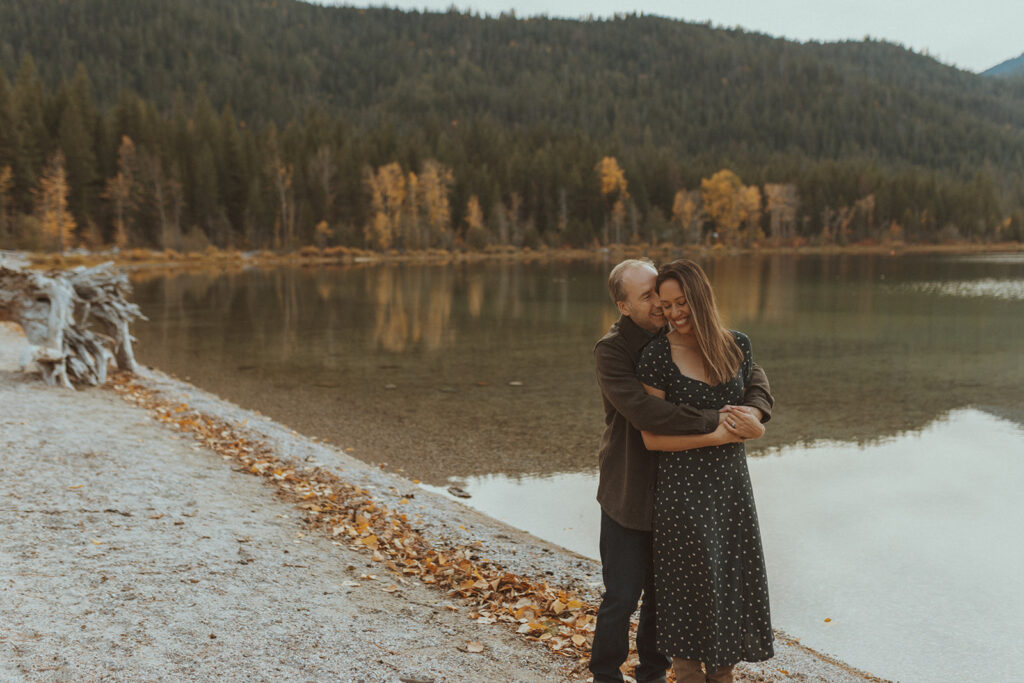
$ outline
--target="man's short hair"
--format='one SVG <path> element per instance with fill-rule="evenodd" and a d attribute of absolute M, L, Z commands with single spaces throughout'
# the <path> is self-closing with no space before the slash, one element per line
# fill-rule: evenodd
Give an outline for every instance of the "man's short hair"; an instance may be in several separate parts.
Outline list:
<path fill-rule="evenodd" d="M 649 267 L 657 271 L 656 267 L 651 259 L 643 257 L 641 258 L 627 259 L 621 262 L 614 267 L 609 275 L 608 284 L 609 292 L 614 303 L 626 300 L 627 296 L 623 282 L 625 272 L 630 268 L 640 266 L 644 266 Z"/>

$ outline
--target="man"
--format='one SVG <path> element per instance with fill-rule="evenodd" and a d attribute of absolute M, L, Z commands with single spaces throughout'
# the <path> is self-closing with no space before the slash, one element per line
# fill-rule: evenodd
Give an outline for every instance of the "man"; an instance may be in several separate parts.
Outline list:
<path fill-rule="evenodd" d="M 622 315 L 595 347 L 596 370 L 606 412 L 606 427 L 601 445 L 598 499 L 602 509 L 600 548 L 605 592 L 598 613 L 590 663 L 595 683 L 622 683 L 620 668 L 628 655 L 629 621 L 642 596 L 636 643 L 640 661 L 634 675 L 638 683 L 664 682 L 671 659 L 657 651 L 655 636 L 655 599 L 652 569 L 652 529 L 653 503 L 658 455 L 645 449 L 640 431 L 671 435 L 707 433 L 714 431 L 724 415 L 718 411 L 697 409 L 686 405 L 677 406 L 646 393 L 634 370 L 646 343 L 662 332 L 666 321 L 662 314 L 655 286 L 657 271 L 649 259 L 628 259 L 612 269 L 608 283 L 610 294 Z M 751 383 L 746 391 L 743 408 L 765 421 L 769 419 L 773 401 L 764 371 L 755 364 Z"/>

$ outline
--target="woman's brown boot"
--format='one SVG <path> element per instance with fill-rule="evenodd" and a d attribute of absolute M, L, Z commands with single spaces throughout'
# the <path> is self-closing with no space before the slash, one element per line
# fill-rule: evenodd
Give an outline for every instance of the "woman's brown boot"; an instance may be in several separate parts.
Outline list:
<path fill-rule="evenodd" d="M 705 674 L 702 668 L 700 661 L 673 657 L 672 669 L 675 675 L 677 683 L 705 683 Z"/>
<path fill-rule="evenodd" d="M 720 667 L 712 674 L 708 674 L 706 679 L 707 683 L 733 683 L 734 679 L 733 674 L 733 667 L 729 666 Z"/>

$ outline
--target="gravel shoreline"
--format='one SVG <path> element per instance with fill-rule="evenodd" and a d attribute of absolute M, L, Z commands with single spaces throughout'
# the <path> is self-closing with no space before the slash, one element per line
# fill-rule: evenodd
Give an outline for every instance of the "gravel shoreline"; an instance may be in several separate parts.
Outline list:
<path fill-rule="evenodd" d="M 444 592 L 412 580 L 391 591 L 389 571 L 370 557 L 308 530 L 297 507 L 274 496 L 272 489 L 105 388 L 72 392 L 45 387 L 37 377 L 16 371 L 24 339 L 17 327 L 0 322 L 0 520 L 6 535 L 0 550 L 0 576 L 7 578 L 0 593 L 0 681 L 264 680 L 309 681 L 541 681 L 586 680 L 586 673 L 572 672 L 573 661 L 515 634 L 507 624 L 481 624 L 467 617 L 470 610 Z M 400 475 L 363 463 L 334 448 L 153 370 L 142 370 L 138 380 L 150 390 L 232 424 L 271 446 L 280 459 L 320 466 L 369 491 L 381 505 L 404 510 L 424 537 L 442 545 L 477 545 L 486 556 L 513 573 L 577 591 L 596 603 L 601 589 L 599 565 L 420 488 Z M 880 680 L 814 651 L 780 632 L 773 661 L 742 667 L 740 681 L 856 681 Z"/>

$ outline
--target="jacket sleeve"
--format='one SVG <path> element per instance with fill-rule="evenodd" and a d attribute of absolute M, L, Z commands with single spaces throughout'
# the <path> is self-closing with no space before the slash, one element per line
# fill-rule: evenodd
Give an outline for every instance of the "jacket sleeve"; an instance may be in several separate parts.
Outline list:
<path fill-rule="evenodd" d="M 667 401 L 647 394 L 637 377 L 634 365 L 626 352 L 612 343 L 602 342 L 594 348 L 598 382 L 602 392 L 607 399 L 635 428 L 663 435 L 703 434 L 713 432 L 718 426 L 718 411 L 711 409 L 697 409 L 686 404 L 677 406 Z"/>
<path fill-rule="evenodd" d="M 774 403 L 774 399 L 770 391 L 768 379 L 763 369 L 757 364 L 753 362 L 750 381 L 747 385 L 744 396 L 743 405 L 759 408 L 762 412 L 762 423 L 769 421 Z"/>

